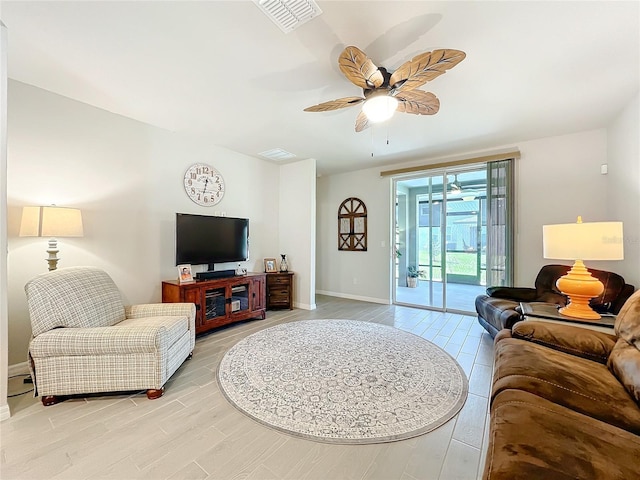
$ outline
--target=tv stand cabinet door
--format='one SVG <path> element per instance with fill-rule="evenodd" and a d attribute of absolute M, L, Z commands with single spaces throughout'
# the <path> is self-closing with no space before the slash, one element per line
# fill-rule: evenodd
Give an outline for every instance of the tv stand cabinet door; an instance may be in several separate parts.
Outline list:
<path fill-rule="evenodd" d="M 202 308 L 203 302 L 203 291 L 199 288 L 184 288 L 183 291 L 183 302 L 188 303 L 195 303 L 196 313 L 195 319 L 196 333 L 202 327 L 204 318 L 204 309 Z"/>
<path fill-rule="evenodd" d="M 266 305 L 266 281 L 264 276 L 257 276 L 252 278 L 251 287 L 252 302 L 251 307 L 251 311 L 258 311 L 262 310 L 263 315 Z"/>

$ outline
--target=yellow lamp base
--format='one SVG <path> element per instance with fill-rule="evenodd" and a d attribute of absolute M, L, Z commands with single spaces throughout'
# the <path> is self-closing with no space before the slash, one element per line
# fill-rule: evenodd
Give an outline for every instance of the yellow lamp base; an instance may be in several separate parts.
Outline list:
<path fill-rule="evenodd" d="M 570 271 L 564 276 L 557 280 L 556 285 L 561 292 L 569 297 L 569 302 L 567 306 L 559 309 L 559 313 L 566 316 L 586 320 L 597 320 L 602 317 L 590 307 L 589 303 L 590 299 L 599 296 L 604 290 L 603 284 L 596 278 L 592 276 L 581 260 L 576 260 Z"/>

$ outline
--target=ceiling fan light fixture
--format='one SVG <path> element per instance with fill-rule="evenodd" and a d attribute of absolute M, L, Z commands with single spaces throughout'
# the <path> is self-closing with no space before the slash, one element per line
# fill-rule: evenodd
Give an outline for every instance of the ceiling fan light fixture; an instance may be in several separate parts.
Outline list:
<path fill-rule="evenodd" d="M 378 123 L 387 120 L 392 117 L 398 106 L 398 101 L 396 98 L 386 95 L 379 95 L 373 96 L 366 100 L 362 108 L 369 121 L 373 123 Z"/>

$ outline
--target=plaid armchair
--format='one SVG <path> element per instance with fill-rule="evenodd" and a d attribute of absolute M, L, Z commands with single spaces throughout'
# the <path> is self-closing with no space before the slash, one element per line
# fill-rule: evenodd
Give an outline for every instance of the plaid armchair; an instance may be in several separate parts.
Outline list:
<path fill-rule="evenodd" d="M 191 356 L 195 343 L 195 305 L 190 303 L 147 304 L 124 307 L 116 283 L 103 271 L 94 267 L 70 267 L 39 275 L 29 281 L 25 287 L 33 335 L 29 348 L 29 362 L 34 385 L 34 395 L 40 395 L 45 406 L 57 403 L 63 396 L 103 392 L 145 390 L 149 399 L 159 398 L 163 393 L 165 383 L 184 361 Z"/>

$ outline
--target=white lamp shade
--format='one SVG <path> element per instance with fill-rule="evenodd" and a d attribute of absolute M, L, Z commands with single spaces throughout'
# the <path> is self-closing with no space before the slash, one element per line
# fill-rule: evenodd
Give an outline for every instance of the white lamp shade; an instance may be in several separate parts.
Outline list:
<path fill-rule="evenodd" d="M 24 207 L 23 210 L 19 236 L 58 237 L 83 237 L 83 228 L 81 212 L 80 209 L 51 206 L 45 206 L 43 207 Z"/>
<path fill-rule="evenodd" d="M 547 259 L 584 260 L 620 260 L 624 259 L 623 238 L 623 222 L 591 222 L 589 223 L 578 223 L 547 225 L 543 226 L 543 256 Z"/>
<path fill-rule="evenodd" d="M 370 97 L 363 105 L 362 109 L 369 121 L 376 123 L 384 121 L 392 117 L 398 106 L 398 101 L 396 98 L 386 95 L 378 95 Z"/>

